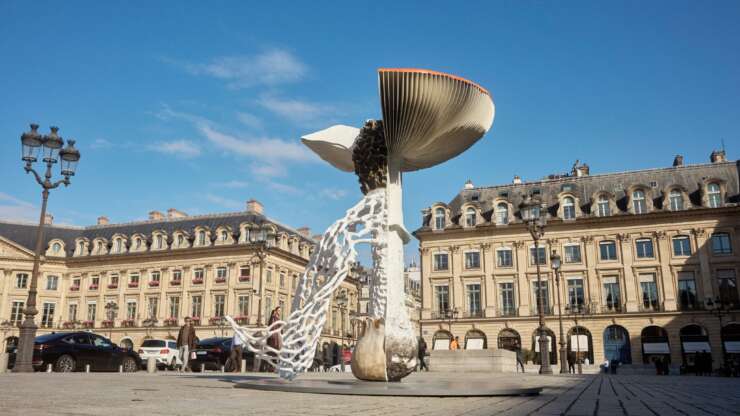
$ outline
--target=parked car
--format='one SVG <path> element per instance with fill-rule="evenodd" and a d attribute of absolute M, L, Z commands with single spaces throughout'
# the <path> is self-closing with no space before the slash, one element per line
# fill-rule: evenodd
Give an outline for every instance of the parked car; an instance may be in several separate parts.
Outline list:
<path fill-rule="evenodd" d="M 135 372 L 141 367 L 141 359 L 136 352 L 118 347 L 108 339 L 97 334 L 85 332 L 65 332 L 47 334 L 36 337 L 33 354 L 33 365 L 35 370 L 40 371 L 45 370 L 47 365 L 52 364 L 53 371 L 62 372 L 85 371 L 86 364 L 90 366 L 90 371 L 117 371 L 121 365 L 124 372 Z M 13 352 L 9 361 L 15 364 L 15 352 Z"/>
<path fill-rule="evenodd" d="M 156 339 L 144 340 L 138 351 L 138 353 L 142 361 L 142 366 L 146 367 L 148 359 L 151 358 L 155 359 L 159 368 L 167 367 L 171 370 L 177 369 L 177 367 L 182 365 L 176 341 L 172 340 Z"/>
<path fill-rule="evenodd" d="M 195 347 L 191 353 L 191 358 L 189 361 L 189 365 L 192 370 L 197 372 L 201 370 L 201 364 L 207 370 L 220 370 L 223 365 L 228 372 L 234 364 L 229 361 L 232 339 L 231 337 L 215 337 L 198 341 Z M 247 368 L 252 368 L 254 358 L 254 354 L 243 347 L 242 358 L 247 360 Z M 240 363 L 235 365 L 241 365 Z"/>

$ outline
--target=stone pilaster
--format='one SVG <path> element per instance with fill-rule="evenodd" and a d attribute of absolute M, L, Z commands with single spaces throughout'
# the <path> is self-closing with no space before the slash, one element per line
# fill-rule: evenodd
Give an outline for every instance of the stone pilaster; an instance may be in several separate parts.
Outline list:
<path fill-rule="evenodd" d="M 656 257 L 659 259 L 661 267 L 661 284 L 663 295 L 663 310 L 668 311 L 674 311 L 677 309 L 677 305 L 674 286 L 674 282 L 678 280 L 674 277 L 670 265 L 670 249 L 669 240 L 664 231 L 658 231 L 654 233 L 657 241 Z"/>
<path fill-rule="evenodd" d="M 711 269 L 709 261 L 709 252 L 710 248 L 707 233 L 704 228 L 694 228 L 692 231 L 694 247 L 693 248 L 698 255 L 700 268 L 699 273 L 699 280 L 701 287 L 701 291 L 698 298 L 703 302 L 706 298 L 716 298 L 712 277 Z"/>
<path fill-rule="evenodd" d="M 640 295 L 637 289 L 639 285 L 637 283 L 633 267 L 634 261 L 631 246 L 632 240 L 630 236 L 626 234 L 622 234 L 619 239 L 620 259 L 622 263 L 623 277 L 624 283 L 623 287 L 625 292 L 623 298 L 627 312 L 637 312 L 639 309 L 640 299 Z"/>
<path fill-rule="evenodd" d="M 526 273 L 528 266 L 526 252 L 527 248 L 525 242 L 521 241 L 517 241 L 513 243 L 513 256 L 514 266 L 517 272 L 517 282 L 515 292 L 517 299 L 519 316 L 527 316 L 531 315 L 529 296 L 530 286 Z"/>

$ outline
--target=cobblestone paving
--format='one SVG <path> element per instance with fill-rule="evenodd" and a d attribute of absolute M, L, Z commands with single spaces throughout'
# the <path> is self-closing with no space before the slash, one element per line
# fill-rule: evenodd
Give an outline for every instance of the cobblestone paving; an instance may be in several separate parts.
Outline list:
<path fill-rule="evenodd" d="M 146 374 L 0 374 L 0 415 L 217 415 L 341 415 L 345 416 L 438 415 L 660 415 L 740 415 L 740 379 L 683 376 L 599 375 L 565 376 L 458 374 L 423 373 L 410 376 L 418 381 L 440 379 L 463 378 L 483 381 L 545 387 L 541 395 L 530 397 L 456 398 L 418 398 L 339 396 L 276 392 L 264 392 L 232 388 L 243 377 L 209 373 L 204 375 Z M 348 374 L 307 374 L 306 378 L 352 378 Z"/>

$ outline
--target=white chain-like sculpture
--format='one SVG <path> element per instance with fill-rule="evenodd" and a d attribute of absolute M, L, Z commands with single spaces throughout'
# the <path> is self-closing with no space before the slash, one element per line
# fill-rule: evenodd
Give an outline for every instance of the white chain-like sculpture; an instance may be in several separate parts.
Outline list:
<path fill-rule="evenodd" d="M 332 165 L 344 171 L 354 171 L 358 176 L 365 197 L 327 230 L 313 254 L 296 290 L 288 320 L 275 322 L 266 328 L 239 327 L 230 317 L 226 318 L 251 351 L 278 370 L 280 377 L 291 379 L 311 367 L 332 295 L 346 277 L 357 258 L 356 244 L 370 243 L 373 257 L 373 270 L 369 284 L 370 306 L 363 334 L 355 345 L 351 367 L 356 378 L 375 381 L 398 381 L 410 373 L 416 365 L 417 341 L 406 308 L 403 275 L 403 245 L 411 239 L 403 224 L 402 197 L 402 173 L 430 167 L 456 156 L 472 145 L 490 129 L 494 115 L 494 105 L 489 93 L 478 85 L 461 78 L 433 71 L 409 69 L 380 69 L 379 85 L 383 121 L 369 120 L 362 129 L 339 125 L 302 137 L 303 142 Z M 282 339 L 282 348 L 270 347 L 268 340 L 277 336 Z"/>

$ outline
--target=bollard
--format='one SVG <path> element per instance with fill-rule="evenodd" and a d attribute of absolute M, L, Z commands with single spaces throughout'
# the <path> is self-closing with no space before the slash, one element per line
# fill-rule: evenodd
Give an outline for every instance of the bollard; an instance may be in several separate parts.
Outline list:
<path fill-rule="evenodd" d="M 121 365 L 119 365 L 119 373 L 123 373 L 123 366 Z"/>
<path fill-rule="evenodd" d="M 90 364 L 86 364 L 85 369 L 85 373 L 89 373 L 90 371 Z"/>
<path fill-rule="evenodd" d="M 201 364 L 201 373 L 204 373 L 205 371 L 205 365 L 203 364 Z"/>
<path fill-rule="evenodd" d="M 151 357 L 147 359 L 147 372 L 150 373 L 155 373 L 157 370 L 156 359 L 152 357 Z"/>
<path fill-rule="evenodd" d="M 52 371 L 52 364 L 50 363 L 48 364 L 47 365 L 46 372 L 49 373 L 53 372 Z"/>
<path fill-rule="evenodd" d="M 247 363 L 246 359 L 242 359 L 241 362 L 241 373 L 246 373 Z"/>
<path fill-rule="evenodd" d="M 8 362 L 9 358 L 9 354 L 4 352 L 0 354 L 0 373 L 3 373 L 7 371 Z"/>
<path fill-rule="evenodd" d="M 224 373 L 225 373 L 225 366 L 222 365 L 221 368 L 221 372 Z"/>

